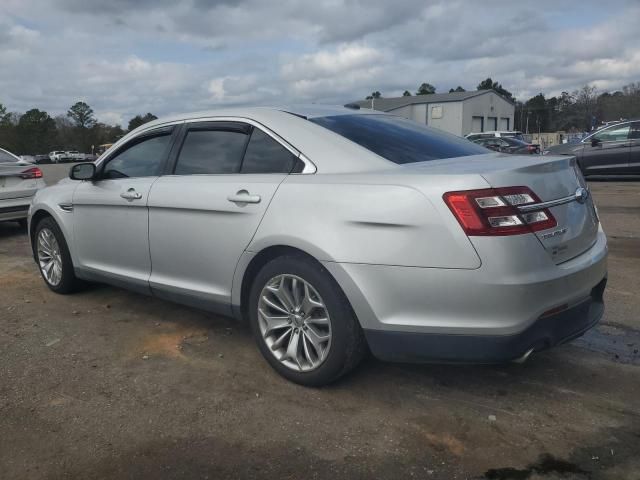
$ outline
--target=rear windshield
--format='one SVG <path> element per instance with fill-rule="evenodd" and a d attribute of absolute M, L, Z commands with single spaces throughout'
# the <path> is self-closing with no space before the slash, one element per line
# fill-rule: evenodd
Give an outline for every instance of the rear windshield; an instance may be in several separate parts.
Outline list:
<path fill-rule="evenodd" d="M 466 139 L 458 137 L 439 130 L 421 125 L 416 122 L 392 115 L 368 115 L 356 114 L 311 118 L 310 121 L 326 128 L 397 164 L 402 164 L 489 153 L 486 149 Z"/>

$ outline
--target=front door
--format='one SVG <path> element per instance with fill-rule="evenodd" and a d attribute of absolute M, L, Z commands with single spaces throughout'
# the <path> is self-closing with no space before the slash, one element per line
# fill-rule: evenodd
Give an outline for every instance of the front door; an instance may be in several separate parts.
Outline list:
<path fill-rule="evenodd" d="M 238 260 L 250 242 L 278 186 L 295 167 L 297 159 L 292 153 L 262 130 L 240 122 L 195 122 L 186 124 L 181 148 L 175 161 L 174 174 L 161 177 L 153 186 L 149 198 L 149 231 L 152 272 L 150 279 L 151 288 L 156 295 L 224 313 L 229 313 L 233 276 Z"/>
<path fill-rule="evenodd" d="M 165 166 L 172 139 L 172 127 L 155 130 L 132 139 L 112 154 L 100 166 L 96 180 L 82 182 L 75 191 L 73 198 L 74 236 L 77 268 L 79 276 L 118 284 L 123 282 L 132 288 L 148 292 L 148 280 L 151 269 L 148 236 L 148 197 L 151 186 L 158 178 Z"/>

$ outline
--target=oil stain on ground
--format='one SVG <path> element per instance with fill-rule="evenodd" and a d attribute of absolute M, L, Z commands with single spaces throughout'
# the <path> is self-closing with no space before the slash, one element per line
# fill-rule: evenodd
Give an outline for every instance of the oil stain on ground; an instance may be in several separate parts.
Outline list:
<path fill-rule="evenodd" d="M 534 475 L 542 476 L 554 474 L 561 474 L 565 479 L 568 474 L 574 475 L 568 478 L 589 478 L 589 473 L 570 462 L 560 459 L 548 454 L 544 454 L 539 457 L 537 462 L 529 465 L 523 469 L 518 469 L 510 467 L 505 468 L 491 469 L 484 473 L 484 478 L 491 480 L 525 480 L 530 478 Z"/>
<path fill-rule="evenodd" d="M 592 351 L 600 353 L 608 357 L 613 361 L 619 363 L 635 365 L 640 365 L 640 331 L 621 326 L 601 325 L 597 328 L 594 328 L 587 332 L 581 337 L 571 342 L 577 346 Z"/>

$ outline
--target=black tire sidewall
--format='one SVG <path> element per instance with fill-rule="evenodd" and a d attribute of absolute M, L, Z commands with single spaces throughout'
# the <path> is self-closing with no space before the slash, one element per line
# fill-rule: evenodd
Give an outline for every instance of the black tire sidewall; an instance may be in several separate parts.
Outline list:
<path fill-rule="evenodd" d="M 63 294 L 73 292 L 77 286 L 77 281 L 74 272 L 73 264 L 65 238 L 57 222 L 51 217 L 46 217 L 39 221 L 35 228 L 33 248 L 37 266 L 40 273 L 46 285 L 54 292 Z M 55 237 L 59 247 L 62 259 L 62 277 L 58 285 L 51 285 L 46 279 L 40 268 L 37 250 L 38 237 L 41 230 L 48 228 Z"/>
<path fill-rule="evenodd" d="M 262 267 L 252 284 L 249 300 L 249 320 L 254 337 L 263 355 L 272 367 L 284 377 L 296 383 L 308 386 L 321 386 L 334 381 L 349 370 L 348 365 L 354 349 L 358 348 L 360 327 L 346 298 L 338 285 L 326 269 L 317 262 L 300 255 L 286 255 L 272 260 Z M 281 274 L 289 274 L 298 276 L 312 285 L 320 295 L 328 311 L 331 324 L 331 345 L 326 358 L 321 366 L 309 372 L 297 372 L 285 366 L 276 359 L 262 337 L 258 323 L 258 302 L 260 293 L 267 282 L 274 277 Z"/>

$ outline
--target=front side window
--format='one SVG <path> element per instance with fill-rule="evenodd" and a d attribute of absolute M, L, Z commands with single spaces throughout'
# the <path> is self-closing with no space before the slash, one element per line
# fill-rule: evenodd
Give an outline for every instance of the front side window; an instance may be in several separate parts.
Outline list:
<path fill-rule="evenodd" d="M 229 130 L 189 130 L 186 136 L 179 155 L 174 174 L 179 175 L 206 174 L 224 174 L 239 173 L 242 159 L 248 138 L 247 134 L 239 131 Z"/>
<path fill-rule="evenodd" d="M 254 128 L 242 163 L 241 173 L 290 173 L 296 164 L 297 158 L 288 150 L 268 135 L 258 128 Z"/>
<path fill-rule="evenodd" d="M 388 160 L 397 164 L 403 164 L 474 155 L 487 154 L 484 148 L 467 140 L 434 128 L 424 126 L 416 122 L 392 115 L 376 114 L 355 114 L 313 118 L 309 120 L 326 128 L 354 142 Z"/>
<path fill-rule="evenodd" d="M 640 139 L 640 122 L 635 122 L 631 124 L 631 130 L 629 138 L 632 139 Z"/>
<path fill-rule="evenodd" d="M 157 176 L 161 174 L 162 167 L 171 141 L 171 132 L 165 132 L 165 133 L 134 140 L 132 145 L 123 151 L 118 152 L 115 156 L 108 160 L 103 171 L 102 177 L 108 179 Z"/>
<path fill-rule="evenodd" d="M 623 141 L 628 139 L 630 127 L 628 123 L 627 125 L 620 126 L 612 126 L 594 134 L 589 140 L 597 140 L 601 142 L 619 141 Z"/>

